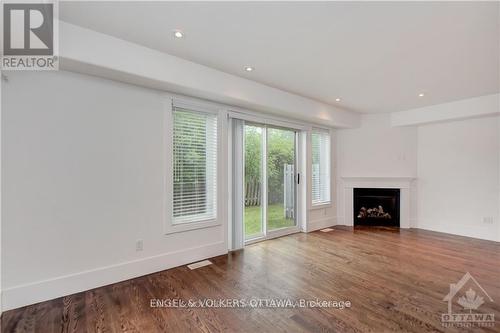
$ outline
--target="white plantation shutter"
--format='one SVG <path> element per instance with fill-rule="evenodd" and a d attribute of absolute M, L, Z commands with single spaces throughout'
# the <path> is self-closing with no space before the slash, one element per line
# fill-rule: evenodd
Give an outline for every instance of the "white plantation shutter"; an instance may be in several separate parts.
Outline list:
<path fill-rule="evenodd" d="M 313 129 L 311 136 L 312 142 L 312 204 L 315 205 L 329 203 L 331 199 L 330 196 L 331 191 L 330 190 L 331 183 L 330 178 L 331 167 L 330 144 L 330 133 L 326 130 Z"/>
<path fill-rule="evenodd" d="M 217 114 L 194 111 L 174 106 L 173 111 L 173 224 L 210 220 L 216 218 L 217 150 Z"/>

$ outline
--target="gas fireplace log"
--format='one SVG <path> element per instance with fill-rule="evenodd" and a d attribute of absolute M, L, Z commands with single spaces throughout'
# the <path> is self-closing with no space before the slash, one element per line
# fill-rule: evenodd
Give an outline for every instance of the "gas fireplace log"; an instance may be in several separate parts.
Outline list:
<path fill-rule="evenodd" d="M 390 219 L 392 218 L 390 214 L 385 212 L 382 206 L 379 205 L 378 207 L 372 208 L 361 207 L 361 208 L 357 216 L 357 218 L 361 219 L 368 218 L 373 218 Z"/>

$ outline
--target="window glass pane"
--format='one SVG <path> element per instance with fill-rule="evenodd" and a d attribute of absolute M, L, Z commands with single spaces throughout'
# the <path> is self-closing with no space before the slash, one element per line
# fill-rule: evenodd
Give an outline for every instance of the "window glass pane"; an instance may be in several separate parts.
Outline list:
<path fill-rule="evenodd" d="M 217 147 L 217 115 L 208 113 L 202 113 L 174 107 L 173 116 L 173 214 L 174 224 L 211 219 L 216 218 L 216 169 Z"/>
<path fill-rule="evenodd" d="M 312 201 L 313 205 L 321 204 L 330 202 L 330 173 L 331 169 L 330 165 L 330 135 L 328 131 L 313 130 L 311 135 L 312 143 Z"/>
<path fill-rule="evenodd" d="M 263 235 L 263 218 L 262 185 L 262 166 L 263 128 L 258 126 L 245 125 L 245 171 L 245 211 L 244 215 L 245 231 L 245 238 L 248 239 L 256 238 Z"/>
<path fill-rule="evenodd" d="M 278 229 L 295 225 L 295 131 L 277 128 L 268 128 L 267 135 L 267 174 L 268 192 L 267 221 L 269 230 Z"/>

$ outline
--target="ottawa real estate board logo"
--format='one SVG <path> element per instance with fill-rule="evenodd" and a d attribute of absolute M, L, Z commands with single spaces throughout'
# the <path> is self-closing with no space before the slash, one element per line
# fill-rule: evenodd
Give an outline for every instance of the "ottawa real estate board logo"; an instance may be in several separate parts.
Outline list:
<path fill-rule="evenodd" d="M 56 1 L 31 2 L 9 1 L 2 1 L 3 37 L 3 45 L 1 64 L 1 70 L 58 70 L 58 22 L 57 18 L 58 8 Z"/>
<path fill-rule="evenodd" d="M 444 297 L 443 301 L 448 303 L 448 312 L 441 315 L 441 322 L 443 327 L 463 327 L 467 328 L 476 327 L 493 327 L 495 324 L 494 314 L 487 311 L 483 311 L 479 309 L 481 306 L 485 307 L 487 303 L 493 302 L 493 300 L 473 276 L 468 272 L 456 283 L 450 284 L 450 289 L 448 294 Z"/>

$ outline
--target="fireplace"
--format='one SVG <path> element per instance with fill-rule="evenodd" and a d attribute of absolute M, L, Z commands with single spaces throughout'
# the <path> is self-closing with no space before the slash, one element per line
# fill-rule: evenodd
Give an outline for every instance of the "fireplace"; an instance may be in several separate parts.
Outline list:
<path fill-rule="evenodd" d="M 400 189 L 376 188 L 354 188 L 353 191 L 354 225 L 387 226 L 400 226 Z"/>

